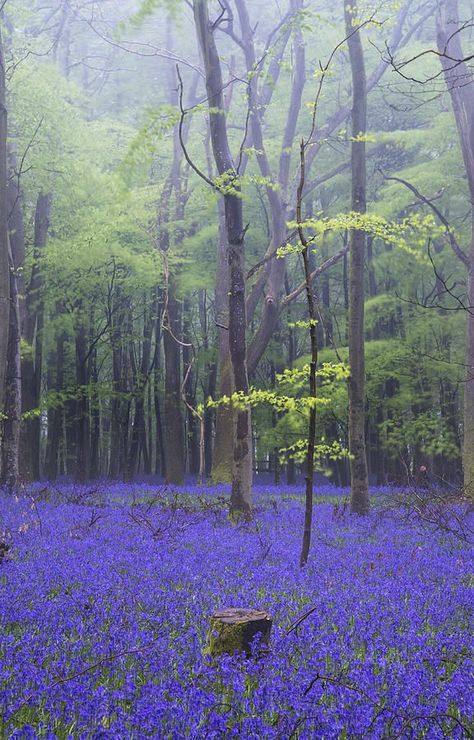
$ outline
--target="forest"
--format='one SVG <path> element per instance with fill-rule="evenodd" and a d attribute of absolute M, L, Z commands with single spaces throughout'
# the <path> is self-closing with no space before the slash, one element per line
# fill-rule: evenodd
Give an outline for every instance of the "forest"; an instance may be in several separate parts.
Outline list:
<path fill-rule="evenodd" d="M 0 738 L 474 738 L 473 645 L 474 461 L 474 3 L 468 0 L 180 0 L 0 0 Z"/>

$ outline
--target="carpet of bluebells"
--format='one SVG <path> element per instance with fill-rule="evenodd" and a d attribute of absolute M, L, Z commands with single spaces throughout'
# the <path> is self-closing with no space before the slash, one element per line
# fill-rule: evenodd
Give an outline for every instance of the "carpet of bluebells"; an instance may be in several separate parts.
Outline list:
<path fill-rule="evenodd" d="M 474 709 L 472 636 L 474 585 L 473 546 L 450 533 L 417 524 L 374 506 L 369 518 L 352 517 L 341 502 L 345 491 L 327 488 L 315 507 L 311 561 L 302 571 L 298 564 L 303 515 L 301 488 L 257 488 L 255 519 L 232 524 L 222 497 L 228 494 L 223 488 L 162 491 L 150 485 L 49 486 L 40 483 L 18 496 L 0 495 L 0 538 L 10 546 L 0 563 L 0 737 L 29 738 L 375 738 L 472 738 Z M 271 612 L 274 622 L 270 652 L 261 657 L 225 656 L 214 662 L 205 652 L 209 615 L 223 606 L 259 607 Z"/>

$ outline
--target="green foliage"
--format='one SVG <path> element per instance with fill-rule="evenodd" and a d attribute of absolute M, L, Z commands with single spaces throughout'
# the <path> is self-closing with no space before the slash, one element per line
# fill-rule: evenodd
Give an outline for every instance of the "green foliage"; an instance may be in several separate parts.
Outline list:
<path fill-rule="evenodd" d="M 350 212 L 332 218 L 326 217 L 305 220 L 299 226 L 311 232 L 309 238 L 311 242 L 320 239 L 329 232 L 336 231 L 356 230 L 364 232 L 392 247 L 399 249 L 414 257 L 421 262 L 429 262 L 424 250 L 429 239 L 442 234 L 444 230 L 436 223 L 432 215 L 422 216 L 415 214 L 395 222 L 389 222 L 375 214 Z M 278 256 L 282 257 L 302 250 L 301 245 L 288 244 L 278 250 Z M 299 225 L 296 221 L 288 222 L 288 229 L 296 229 Z"/>
<path fill-rule="evenodd" d="M 322 364 L 317 374 L 320 391 L 316 397 L 306 395 L 309 376 L 309 365 L 305 364 L 298 368 L 285 370 L 276 375 L 276 385 L 274 389 L 264 389 L 252 387 L 247 395 L 237 391 L 229 396 L 223 396 L 217 400 L 208 399 L 206 404 L 207 408 L 216 408 L 222 404 L 237 409 L 268 407 L 278 414 L 278 420 L 275 426 L 267 429 L 262 436 L 262 442 L 269 450 L 278 447 L 282 463 L 290 456 L 298 463 L 304 462 L 307 446 L 307 440 L 301 438 L 305 433 L 309 408 L 316 407 L 319 414 L 322 409 L 331 407 L 333 390 L 349 377 L 349 368 L 341 363 L 328 362 Z M 317 469 L 330 474 L 327 468 L 327 462 L 340 459 L 348 455 L 347 450 L 337 438 L 328 442 L 323 434 L 318 440 L 315 447 L 315 464 Z M 294 442 L 288 444 L 288 440 L 297 437 Z M 202 405 L 199 412 L 205 409 Z"/>
<path fill-rule="evenodd" d="M 22 271 L 27 285 L 31 274 L 34 212 L 38 192 L 51 192 L 53 199 L 48 243 L 38 262 L 44 284 L 45 323 L 40 333 L 47 359 L 59 336 L 65 335 L 65 388 L 56 391 L 46 358 L 40 409 L 62 407 L 84 394 L 107 415 L 112 399 L 134 400 L 134 389 L 119 392 L 113 388 L 110 315 L 117 301 L 122 307 L 123 350 L 130 344 L 139 361 L 145 317 L 157 308 L 153 301 L 165 281 L 158 247 L 163 234 L 169 243 L 165 258 L 179 301 L 187 299 L 189 328 L 197 353 L 193 369 L 199 414 L 204 412 L 207 374 L 216 357 L 215 283 L 218 236 L 217 202 L 224 193 L 242 198 L 245 213 L 247 268 L 259 262 L 271 243 L 273 226 L 267 196 L 280 188 L 276 177 L 282 153 L 291 156 L 290 180 L 298 169 L 298 139 L 308 134 L 308 116 L 321 73 L 320 63 L 341 39 L 343 9 L 302 9 L 268 38 L 275 26 L 274 7 L 249 3 L 259 64 L 248 73 L 238 53 L 225 94 L 229 107 L 225 112 L 232 152 L 238 161 L 240 148 L 248 161 L 245 173 L 228 172 L 215 178 L 207 139 L 208 105 L 201 79 L 194 90 L 193 71 L 182 64 L 189 155 L 216 187 L 203 183 L 182 159 L 178 164 L 181 192 L 163 200 L 176 150 L 176 126 L 181 116 L 170 81 L 170 61 L 161 57 L 171 39 L 175 55 L 199 67 L 192 16 L 182 0 L 125 0 L 117 5 L 116 44 L 108 44 L 99 34 L 110 35 L 97 16 L 93 30 L 82 20 L 73 21 L 67 75 L 62 45 L 54 46 L 58 15 L 48 20 L 49 7 L 9 0 L 8 19 L 15 32 L 6 31 L 10 140 L 20 166 L 28 254 Z M 350 212 L 350 167 L 313 190 L 303 210 L 315 215 L 301 223 L 312 245 L 315 266 L 334 254 L 354 228 L 365 232 L 370 247 L 371 297 L 366 298 L 367 414 L 373 452 L 396 459 L 418 455 L 458 458 L 463 387 L 465 315 L 454 298 L 437 284 L 427 253 L 428 242 L 438 272 L 465 302 L 465 270 L 447 245 L 444 226 L 404 186 L 385 180 L 382 173 L 404 177 L 435 202 L 450 221 L 455 235 L 467 255 L 470 242 L 467 190 L 455 121 L 440 77 L 436 97 L 424 87 L 380 84 L 369 93 L 369 133 L 355 138 L 368 144 L 368 214 Z M 347 322 L 341 261 L 315 283 L 321 316 L 316 329 L 321 342 L 338 345 L 337 357 L 330 347 L 321 348 L 317 400 L 307 398 L 308 322 L 302 295 L 280 319 L 279 333 L 268 348 L 247 398 L 238 394 L 207 404 L 251 405 L 260 451 L 304 458 L 308 408 L 317 405 L 318 466 L 326 467 L 347 448 Z M 351 100 L 347 87 L 347 59 L 341 50 L 327 74 L 318 108 L 318 156 L 307 174 L 308 182 L 350 159 L 351 136 L 348 120 L 326 135 L 325 123 Z M 294 141 L 281 146 L 296 67 L 292 43 L 301 31 L 306 41 L 307 81 Z M 261 109 L 265 153 L 271 173 L 263 178 L 258 165 L 264 149 L 255 145 L 247 127 L 247 83 L 274 92 L 268 109 Z M 368 77 L 380 62 L 379 53 L 395 24 L 399 1 L 382 6 L 364 42 Z M 75 331 L 86 327 L 89 341 L 94 341 L 100 379 L 84 388 L 74 380 Z M 290 292 L 298 285 L 301 246 L 293 243 L 281 248 Z M 402 51 L 406 59 L 423 50 L 434 26 L 430 20 Z M 277 373 L 276 386 L 268 389 L 268 367 L 284 369 L 288 346 L 287 331 L 292 333 L 295 369 Z M 439 61 L 426 54 L 409 71 L 422 80 L 438 69 Z M 221 58 L 234 58 L 233 40 L 220 32 L 217 36 Z M 288 30 L 289 38 L 276 84 L 270 73 Z M 249 339 L 262 317 L 260 304 L 253 315 Z M 22 343 L 22 357 L 34 360 L 34 347 Z M 409 21 L 416 26 L 421 9 L 412 7 Z M 361 18 L 366 18 L 374 9 L 361 5 Z M 294 202 L 291 186 L 281 199 Z M 320 305 L 326 285 L 329 305 Z M 221 12 L 216 2 L 211 8 L 214 19 Z M 268 265 L 252 279 L 251 290 Z M 203 291 L 207 315 L 201 316 Z M 132 54 L 122 50 L 126 39 Z"/>
<path fill-rule="evenodd" d="M 417 445 L 420 450 L 428 456 L 441 455 L 448 459 L 456 459 L 459 455 L 459 447 L 452 429 L 450 429 L 446 421 L 431 410 L 427 410 L 408 419 L 406 415 L 393 417 L 381 423 L 380 428 L 384 446 L 390 457 L 397 457 L 403 454 L 409 445 Z"/>
<path fill-rule="evenodd" d="M 316 444 L 314 453 L 316 468 L 319 471 L 330 475 L 327 465 L 327 461 L 335 461 L 349 456 L 348 450 L 337 440 L 327 443 L 324 437 Z M 280 463 L 284 464 L 288 458 L 292 458 L 296 463 L 304 464 L 307 456 L 308 445 L 306 440 L 299 440 L 294 443 L 284 448 L 279 448 L 280 458 Z"/>

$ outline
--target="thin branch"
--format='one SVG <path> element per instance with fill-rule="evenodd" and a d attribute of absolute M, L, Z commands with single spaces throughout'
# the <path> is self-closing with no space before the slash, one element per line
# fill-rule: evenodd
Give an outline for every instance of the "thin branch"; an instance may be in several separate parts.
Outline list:
<path fill-rule="evenodd" d="M 467 267 L 469 266 L 469 259 L 465 253 L 462 250 L 454 234 L 450 224 L 446 218 L 433 202 L 419 191 L 414 185 L 400 177 L 392 176 L 387 176 L 380 168 L 380 172 L 385 180 L 398 182 L 403 185 L 413 193 L 417 197 L 419 201 L 430 207 L 435 214 L 444 226 L 451 247 L 454 253 L 463 264 Z"/>
<path fill-rule="evenodd" d="M 98 37 L 113 47 L 133 55 L 145 57 L 159 57 L 182 64 L 198 72 L 201 77 L 204 77 L 203 71 L 198 67 L 184 58 L 167 49 L 156 47 L 151 44 L 144 42 L 126 41 L 119 43 L 112 40 L 100 32 L 93 24 L 93 23 L 83 16 L 79 16 L 80 20 L 84 22 Z M 123 44 L 126 44 L 131 47 L 136 46 L 151 50 L 149 52 L 145 52 L 129 48 Z"/>
<path fill-rule="evenodd" d="M 408 81 L 423 84 L 433 81 L 441 76 L 447 71 L 451 71 L 459 66 L 468 62 L 474 59 L 474 53 L 460 58 L 454 57 L 447 53 L 447 49 L 451 40 L 458 34 L 467 29 L 472 28 L 474 24 L 465 22 L 449 36 L 442 51 L 432 48 L 426 49 L 410 58 L 396 65 L 394 57 L 387 43 L 386 50 L 389 58 L 389 62 L 395 72 Z M 425 78 L 421 79 L 404 74 L 401 70 L 408 65 L 427 55 L 434 55 L 440 59 L 444 59 L 453 63 L 451 66 Z"/>
<path fill-rule="evenodd" d="M 347 160 L 338 165 L 331 170 L 326 173 L 307 182 L 305 186 L 304 197 L 310 194 L 313 190 L 344 171 L 350 166 L 350 160 Z"/>
<path fill-rule="evenodd" d="M 272 259 L 276 256 L 279 250 L 288 244 L 290 240 L 294 238 L 298 234 L 297 230 L 293 230 L 288 236 L 285 241 L 269 252 L 257 263 L 247 272 L 246 280 L 247 280 L 251 277 Z"/>
<path fill-rule="evenodd" d="M 455 282 L 451 288 L 447 283 L 447 280 L 440 274 L 434 261 L 431 251 L 431 240 L 429 240 L 427 249 L 429 258 L 437 281 L 443 286 L 444 292 L 451 296 L 459 305 L 454 307 L 452 306 L 445 306 L 439 303 L 428 302 L 436 289 L 435 285 L 423 302 L 405 298 L 396 293 L 396 297 L 403 302 L 424 309 L 440 309 L 444 311 L 465 311 L 473 315 L 474 306 L 469 306 L 464 303 L 459 296 L 455 294 L 453 290 L 456 286 Z"/>
<path fill-rule="evenodd" d="M 314 606 L 308 610 L 295 621 L 285 633 L 282 638 L 285 638 L 291 634 L 294 631 L 312 614 L 320 607 Z"/>
<path fill-rule="evenodd" d="M 312 281 L 313 280 L 335 264 L 348 253 L 349 249 L 348 244 L 324 262 L 317 268 L 313 270 L 310 276 Z M 287 305 L 298 297 L 306 288 L 306 283 L 302 282 L 296 289 L 282 299 L 280 307 L 282 311 Z"/>
<path fill-rule="evenodd" d="M 188 112 L 184 107 L 183 102 L 183 83 L 179 67 L 179 65 L 176 65 L 177 74 L 179 83 L 178 84 L 180 114 L 180 118 L 178 130 L 179 139 L 182 150 L 186 160 L 189 165 L 199 176 L 202 179 L 215 190 L 219 190 L 215 183 L 209 178 L 198 168 L 190 157 L 183 137 L 183 130 L 185 117 Z"/>
<path fill-rule="evenodd" d="M 374 20 L 375 16 L 375 11 L 369 18 L 354 28 L 354 30 L 343 39 L 333 48 L 325 65 L 323 66 L 321 62 L 319 63 L 320 71 L 320 76 L 312 111 L 312 123 L 309 135 L 304 143 L 304 150 L 308 147 L 311 142 L 316 126 L 316 120 L 317 110 L 324 83 L 326 77 L 335 55 L 343 45 L 347 43 L 355 34 L 359 33 L 362 28 L 372 23 L 376 23 L 381 26 L 381 23 Z"/>
<path fill-rule="evenodd" d="M 15 200 L 8 215 L 8 219 L 10 219 L 16 207 L 20 197 L 20 182 L 22 174 L 23 174 L 31 169 L 31 167 L 25 168 L 24 165 L 28 154 L 33 144 L 44 121 L 44 116 L 42 116 L 34 131 L 32 136 L 26 146 L 21 158 L 19 168 L 14 173 L 17 179 L 16 194 Z"/>

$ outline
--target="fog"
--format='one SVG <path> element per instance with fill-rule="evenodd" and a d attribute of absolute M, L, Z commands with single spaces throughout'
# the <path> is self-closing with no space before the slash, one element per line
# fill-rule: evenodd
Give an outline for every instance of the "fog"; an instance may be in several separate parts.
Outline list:
<path fill-rule="evenodd" d="M 4 83 L 8 131 L 4 127 L 3 238 L 3 294 L 1 351 L 5 412 L 2 441 L 4 481 L 150 477 L 179 485 L 186 478 L 232 483 L 246 494 L 237 507 L 251 506 L 251 479 L 296 482 L 313 466 L 312 479 L 347 485 L 357 476 L 365 509 L 368 484 L 415 481 L 422 469 L 437 479 L 470 486 L 474 439 L 473 397 L 474 330 L 471 326 L 473 149 L 469 129 L 473 108 L 471 3 L 459 2 L 339 5 L 302 1 L 143 2 L 6 0 L 2 8 Z M 313 411 L 314 455 L 308 452 L 308 417 Z"/>

